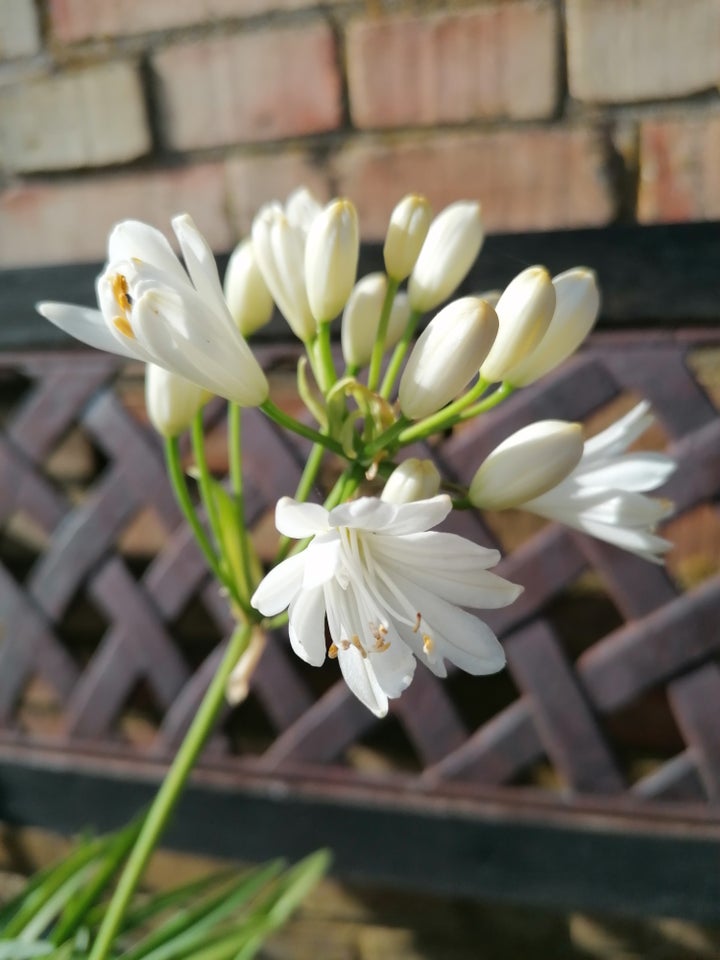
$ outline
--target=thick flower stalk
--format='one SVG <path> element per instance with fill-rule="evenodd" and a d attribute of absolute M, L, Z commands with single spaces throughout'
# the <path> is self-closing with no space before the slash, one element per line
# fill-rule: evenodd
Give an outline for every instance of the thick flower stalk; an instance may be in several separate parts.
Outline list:
<path fill-rule="evenodd" d="M 666 455 L 654 452 L 627 452 L 629 446 L 654 422 L 648 402 L 641 402 L 625 416 L 600 433 L 585 442 L 582 457 L 573 471 L 559 484 L 547 492 L 522 504 L 523 509 L 560 522 L 654 562 L 661 563 L 664 555 L 672 546 L 670 542 L 654 533 L 657 525 L 671 514 L 673 506 L 670 501 L 644 495 L 665 483 L 676 469 L 676 463 Z"/>
<path fill-rule="evenodd" d="M 412 680 L 417 658 L 439 676 L 446 675 L 445 659 L 475 676 L 499 671 L 505 663 L 503 649 L 486 623 L 461 608 L 496 608 L 508 605 L 523 589 L 488 571 L 499 561 L 499 554 L 452 534 L 431 531 L 452 511 L 450 498 L 442 494 L 431 499 L 398 505 L 367 497 L 346 503 L 329 511 L 319 505 L 300 503 L 284 497 L 276 507 L 276 528 L 288 538 L 312 538 L 308 548 L 270 570 L 251 599 L 252 605 L 269 618 L 288 608 L 290 642 L 296 654 L 311 665 L 320 666 L 327 656 L 337 657 L 344 678 L 355 695 L 375 714 L 382 717 L 388 710 L 388 700 L 399 696 Z M 325 631 L 326 619 L 332 644 L 326 650 Z"/>
<path fill-rule="evenodd" d="M 57 326 L 90 346 L 160 366 L 209 391 L 243 406 L 257 406 L 266 400 L 269 388 L 263 372 L 228 311 L 211 250 L 189 216 L 181 215 L 171 221 L 185 260 L 186 273 L 162 232 L 135 220 L 118 223 L 109 237 L 107 265 L 96 283 L 100 310 L 47 301 L 38 305 L 39 312 Z"/>

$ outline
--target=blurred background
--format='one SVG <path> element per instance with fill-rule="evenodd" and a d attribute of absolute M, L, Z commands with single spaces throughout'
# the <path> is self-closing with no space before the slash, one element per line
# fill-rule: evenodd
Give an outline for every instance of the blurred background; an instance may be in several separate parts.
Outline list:
<path fill-rule="evenodd" d="M 358 204 L 364 240 L 381 239 L 389 210 L 407 189 L 426 193 L 436 208 L 461 196 L 481 199 L 488 230 L 495 232 L 717 218 L 720 214 L 720 4 L 715 0 L 452 0 L 444 2 L 365 0 L 1 0 L 0 15 L 0 267 L 101 259 L 109 226 L 120 218 L 139 216 L 160 226 L 180 210 L 190 210 L 216 250 L 228 249 L 248 228 L 254 211 L 265 200 L 283 196 L 303 181 L 322 197 L 347 194 Z"/>

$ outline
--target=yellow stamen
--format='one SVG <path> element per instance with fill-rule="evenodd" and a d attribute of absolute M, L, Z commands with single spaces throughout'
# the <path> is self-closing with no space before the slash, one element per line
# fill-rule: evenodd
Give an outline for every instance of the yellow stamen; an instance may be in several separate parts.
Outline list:
<path fill-rule="evenodd" d="M 338 647 L 334 642 L 330 644 L 328 649 L 327 654 L 330 659 L 335 659 L 338 655 Z"/>
<path fill-rule="evenodd" d="M 352 638 L 352 644 L 355 648 L 359 650 L 363 658 L 367 658 L 367 652 L 361 642 L 358 636 L 355 634 Z"/>
<path fill-rule="evenodd" d="M 383 652 L 390 648 L 390 642 L 386 641 L 381 638 L 376 638 L 376 642 L 374 648 L 374 652 Z"/>
<path fill-rule="evenodd" d="M 111 289 L 116 302 L 122 311 L 126 312 L 130 310 L 131 304 L 128 295 L 128 287 L 127 280 L 124 275 L 118 273 L 113 276 L 111 283 Z"/>
<path fill-rule="evenodd" d="M 136 339 L 132 328 L 127 318 L 118 316 L 118 317 L 113 318 L 113 325 L 125 336 L 132 339 Z"/>
<path fill-rule="evenodd" d="M 416 615 L 416 622 L 413 628 L 413 632 L 416 633 L 418 632 L 421 624 L 422 617 L 420 612 L 419 611 Z"/>
<path fill-rule="evenodd" d="M 433 651 L 434 647 L 434 641 L 429 635 L 425 634 L 423 636 L 423 650 L 426 655 L 428 655 Z"/>

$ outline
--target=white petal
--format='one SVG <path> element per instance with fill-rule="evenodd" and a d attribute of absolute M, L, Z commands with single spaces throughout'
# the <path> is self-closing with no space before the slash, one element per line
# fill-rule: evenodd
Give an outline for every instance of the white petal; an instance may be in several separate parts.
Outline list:
<path fill-rule="evenodd" d="M 305 563 L 305 553 L 288 558 L 269 571 L 261 582 L 250 600 L 252 606 L 266 616 L 274 616 L 287 608 L 301 589 Z"/>
<path fill-rule="evenodd" d="M 329 529 L 328 518 L 328 511 L 323 507 L 317 504 L 300 502 L 288 497 L 283 497 L 277 503 L 275 513 L 275 524 L 278 531 L 285 536 L 295 539 L 301 539 L 325 532 Z"/>
<path fill-rule="evenodd" d="M 577 516 L 583 521 L 588 520 L 636 529 L 641 528 L 651 529 L 672 512 L 672 502 L 649 497 L 637 493 L 610 491 L 604 500 L 582 510 Z"/>
<path fill-rule="evenodd" d="M 224 325 L 235 328 L 229 313 L 222 289 L 214 256 L 206 240 L 187 213 L 173 218 L 172 225 L 181 247 L 186 266 L 192 282 L 201 298 L 222 318 Z"/>
<path fill-rule="evenodd" d="M 660 453 L 647 452 L 627 454 L 605 462 L 599 460 L 596 466 L 579 470 L 575 476 L 576 482 L 584 486 L 589 485 L 598 487 L 611 488 L 639 492 L 653 490 L 665 483 L 676 469 L 677 465 L 670 457 Z"/>
<path fill-rule="evenodd" d="M 126 344 L 115 337 L 108 327 L 101 311 L 92 308 L 56 302 L 41 302 L 36 305 L 36 309 L 42 316 L 67 333 L 92 347 L 127 357 L 137 359 L 137 353 L 132 350 L 133 341 L 126 337 Z"/>
<path fill-rule="evenodd" d="M 320 666 L 324 662 L 326 654 L 325 629 L 325 610 L 324 593 L 321 587 L 313 590 L 302 590 L 290 605 L 289 612 L 289 638 L 294 652 L 303 660 L 313 666 Z"/>
<path fill-rule="evenodd" d="M 583 459 L 583 463 L 588 463 L 599 457 L 604 458 L 614 456 L 625 451 L 652 423 L 654 418 L 650 412 L 650 405 L 647 401 L 643 401 L 638 404 L 627 414 L 600 433 L 586 441 Z"/>
<path fill-rule="evenodd" d="M 355 696 L 374 714 L 379 717 L 386 716 L 388 708 L 388 698 L 377 680 L 369 657 L 363 657 L 359 650 L 352 645 L 346 650 L 340 647 L 338 655 L 339 665 L 346 683 Z"/>
<path fill-rule="evenodd" d="M 189 283 L 187 276 L 164 234 L 155 228 L 143 222 L 128 219 L 116 225 L 110 235 L 108 243 L 108 260 L 110 264 L 119 261 L 128 261 L 139 260 L 157 267 L 185 283 Z"/>
<path fill-rule="evenodd" d="M 390 636 L 385 638 L 388 647 L 381 651 L 369 650 L 368 657 L 378 683 L 389 699 L 399 697 L 412 681 L 416 665 L 416 661 L 411 650 L 403 643 L 399 636 Z"/>
<path fill-rule="evenodd" d="M 329 525 L 333 527 L 341 527 L 356 528 L 371 531 L 385 529 L 395 517 L 398 507 L 374 497 L 365 497 L 342 504 L 330 511 L 328 518 Z"/>
<path fill-rule="evenodd" d="M 452 509 L 452 503 L 449 496 L 442 494 L 430 499 L 397 505 L 397 512 L 395 517 L 385 528 L 383 532 L 395 536 L 425 532 L 439 524 L 448 516 Z"/>
<path fill-rule="evenodd" d="M 342 545 L 336 531 L 328 534 L 320 534 L 316 536 L 312 543 L 307 549 L 307 557 L 303 585 L 303 589 L 311 589 L 323 585 L 333 578 L 341 576 L 340 564 L 342 553 Z"/>
<path fill-rule="evenodd" d="M 593 536 L 655 562 L 662 562 L 660 555 L 669 551 L 673 546 L 671 542 L 654 534 L 645 531 L 598 523 L 580 516 L 574 525 L 580 530 Z"/>

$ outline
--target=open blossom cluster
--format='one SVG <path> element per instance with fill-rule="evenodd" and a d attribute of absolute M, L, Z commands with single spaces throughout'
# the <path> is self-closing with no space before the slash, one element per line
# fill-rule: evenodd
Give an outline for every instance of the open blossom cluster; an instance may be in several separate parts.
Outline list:
<path fill-rule="evenodd" d="M 145 361 L 148 413 L 157 430 L 171 440 L 195 422 L 205 402 L 215 394 L 238 406 L 256 406 L 282 425 L 314 440 L 315 448 L 298 491 L 277 503 L 276 527 L 286 540 L 273 567 L 262 577 L 245 527 L 238 526 L 245 566 L 230 584 L 238 615 L 261 621 L 287 612 L 290 642 L 297 655 L 315 666 L 335 657 L 350 688 L 378 716 L 410 683 L 418 661 L 442 677 L 449 663 L 473 674 L 495 673 L 505 662 L 501 644 L 476 611 L 510 605 L 523 588 L 492 572 L 500 555 L 455 534 L 435 530 L 453 509 L 526 509 L 659 563 L 670 545 L 655 530 L 671 509 L 668 502 L 646 495 L 667 480 L 675 466 L 668 456 L 629 449 L 653 419 L 645 402 L 598 435 L 586 440 L 581 424 L 551 419 L 531 424 L 506 439 L 479 463 L 467 491 L 443 492 L 444 482 L 433 462 L 403 458 L 403 448 L 486 413 L 512 393 L 543 377 L 577 349 L 594 325 L 601 301 L 594 272 L 578 266 L 552 278 L 543 266 L 527 267 L 502 291 L 453 298 L 480 251 L 484 234 L 479 203 L 465 201 L 452 204 L 433 217 L 428 200 L 409 194 L 391 214 L 383 250 L 385 270 L 358 279 L 359 225 L 353 202 L 342 198 L 323 206 L 303 188 L 283 203 L 269 203 L 257 213 L 250 235 L 234 250 L 222 285 L 209 246 L 186 213 L 172 222 L 184 265 L 159 229 L 132 220 L 117 225 L 110 234 L 107 265 L 97 281 L 97 309 L 54 303 L 39 305 L 42 315 L 90 346 Z M 318 425 L 310 430 L 272 404 L 268 382 L 247 341 L 270 320 L 276 306 L 305 350 L 298 368 L 298 390 Z M 324 456 L 336 457 L 343 472 L 324 505 L 310 501 Z M 231 577 L 232 564 L 221 562 L 229 535 L 218 528 L 204 550 L 219 577 Z M 343 371 L 337 371 L 330 330 L 339 316 Z M 365 482 L 385 482 L 380 496 L 368 496 Z M 416 340 L 421 317 L 432 315 Z"/>

